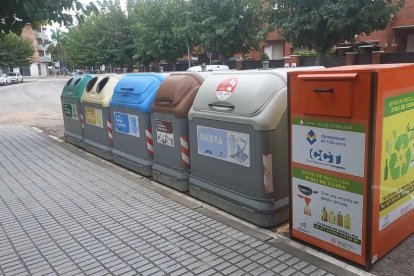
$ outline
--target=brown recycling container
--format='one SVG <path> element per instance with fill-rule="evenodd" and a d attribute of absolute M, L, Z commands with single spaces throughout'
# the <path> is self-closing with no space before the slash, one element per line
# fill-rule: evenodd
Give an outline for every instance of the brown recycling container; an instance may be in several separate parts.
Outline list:
<path fill-rule="evenodd" d="M 198 90 L 207 74 L 201 74 L 186 72 L 181 73 L 174 73 L 167 77 L 158 90 L 154 103 L 151 109 L 151 119 L 154 136 L 154 140 L 153 149 L 154 153 L 153 174 L 154 180 L 180 191 L 188 191 L 188 174 L 190 167 L 188 136 L 188 114 Z"/>

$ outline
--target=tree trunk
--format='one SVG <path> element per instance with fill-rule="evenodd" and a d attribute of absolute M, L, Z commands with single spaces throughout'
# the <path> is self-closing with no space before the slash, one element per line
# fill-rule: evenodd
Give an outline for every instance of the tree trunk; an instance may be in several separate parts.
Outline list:
<path fill-rule="evenodd" d="M 172 61 L 174 62 L 171 62 L 172 67 L 172 71 L 177 71 L 176 61 Z"/>

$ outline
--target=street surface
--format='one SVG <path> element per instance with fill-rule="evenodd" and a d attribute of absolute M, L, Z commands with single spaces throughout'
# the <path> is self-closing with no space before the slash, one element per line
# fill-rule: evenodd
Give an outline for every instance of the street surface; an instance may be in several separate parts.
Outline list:
<path fill-rule="evenodd" d="M 13 124 L 38 127 L 48 135 L 63 137 L 63 124 L 60 102 L 61 91 L 67 79 L 26 79 L 23 84 L 0 87 L 0 275 L 25 275 L 29 274 L 74 275 L 84 274 L 143 275 L 215 274 L 220 275 L 350 275 L 351 266 L 320 253 L 321 260 L 307 252 L 316 252 L 298 244 L 291 246 L 291 242 L 266 230 L 252 227 L 245 223 L 238 223 L 232 216 L 224 215 L 205 205 L 176 192 L 167 192 L 168 188 L 158 188 L 148 180 L 83 152 L 72 146 L 54 141 L 26 127 L 9 127 Z M 371 273 L 378 275 L 414 275 L 414 234 L 372 267 Z M 285 229 L 271 229 L 278 233 L 287 233 Z"/>

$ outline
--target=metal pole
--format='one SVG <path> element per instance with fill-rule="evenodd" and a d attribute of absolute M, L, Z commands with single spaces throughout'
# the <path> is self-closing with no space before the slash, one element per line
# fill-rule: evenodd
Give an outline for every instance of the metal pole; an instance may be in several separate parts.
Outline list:
<path fill-rule="evenodd" d="M 188 58 L 187 56 L 188 60 L 188 68 L 192 67 L 191 66 L 190 55 L 190 47 L 188 43 L 187 46 L 187 54 Z"/>

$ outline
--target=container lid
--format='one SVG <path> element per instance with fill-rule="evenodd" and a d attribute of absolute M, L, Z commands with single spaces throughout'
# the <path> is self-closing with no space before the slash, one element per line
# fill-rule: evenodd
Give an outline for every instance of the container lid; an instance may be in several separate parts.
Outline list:
<path fill-rule="evenodd" d="M 111 100 L 115 86 L 123 75 L 99 75 L 101 76 L 96 76 L 91 79 L 86 86 L 83 94 L 81 98 L 81 103 L 86 102 L 98 104 L 102 105 L 104 107 L 109 107 L 109 103 Z"/>
<path fill-rule="evenodd" d="M 64 87 L 62 92 L 62 96 L 71 97 L 77 98 L 79 101 L 82 96 L 84 90 L 87 84 L 93 77 L 93 75 L 86 74 L 84 75 L 79 75 L 75 76 L 67 81 Z"/>
<path fill-rule="evenodd" d="M 188 72 L 182 72 L 178 73 L 173 73 L 167 77 L 160 87 L 156 95 L 155 100 L 151 109 L 151 112 L 169 113 L 174 114 L 178 117 L 186 118 L 196 95 L 207 74 L 200 74 Z"/>
<path fill-rule="evenodd" d="M 155 96 L 161 84 L 167 75 L 164 74 L 127 74 L 119 81 L 115 88 L 113 97 L 111 101 L 110 106 L 116 106 L 139 110 L 141 112 L 145 113 L 149 112 Z"/>
<path fill-rule="evenodd" d="M 277 94 L 281 89 L 286 88 L 286 72 L 272 70 L 264 71 L 233 72 L 228 72 L 212 73 L 204 82 L 201 86 L 195 99 L 193 105 L 193 110 L 198 111 L 220 113 L 224 113 L 243 116 L 253 116 L 258 113 L 260 113 L 270 98 Z"/>

